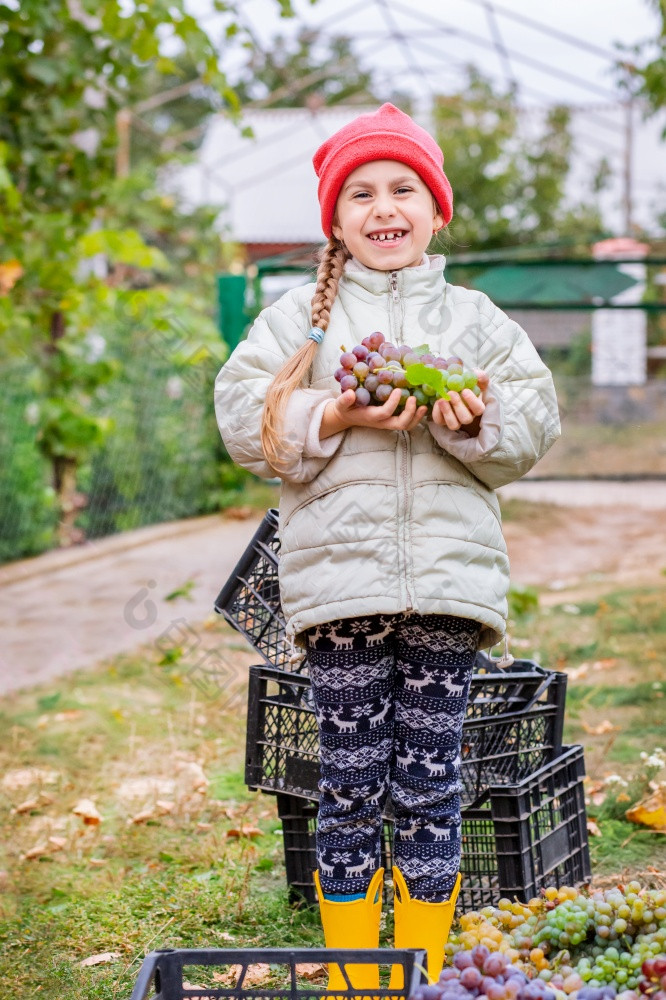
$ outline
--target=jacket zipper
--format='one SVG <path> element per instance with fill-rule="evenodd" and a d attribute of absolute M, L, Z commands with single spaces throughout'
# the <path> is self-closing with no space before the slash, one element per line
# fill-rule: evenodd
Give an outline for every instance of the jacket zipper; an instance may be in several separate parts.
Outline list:
<path fill-rule="evenodd" d="M 403 509 L 402 527 L 403 561 L 405 576 L 406 600 L 406 609 L 408 613 L 413 613 L 415 600 L 410 585 L 410 566 L 408 558 L 408 537 L 409 533 L 408 516 L 410 501 L 410 476 L 409 472 L 411 444 L 408 431 L 400 431 L 402 454 L 401 460 L 402 498 L 401 505 Z"/>
<path fill-rule="evenodd" d="M 406 611 L 410 614 L 414 613 L 414 598 L 410 584 L 408 552 L 408 514 L 410 502 L 409 475 L 409 459 L 411 447 L 408 431 L 400 431 L 401 449 L 401 483 L 399 487 L 402 491 L 400 506 L 402 510 L 402 523 L 401 528 L 402 540 L 403 562 L 405 577 L 406 599 Z M 400 343 L 402 339 L 400 308 L 400 294 L 398 286 L 398 275 L 396 271 L 390 272 L 389 283 L 391 294 L 391 313 L 393 332 L 396 344 Z"/>
<path fill-rule="evenodd" d="M 389 284 L 391 295 L 391 308 L 390 312 L 392 331 L 392 335 L 396 345 L 400 343 L 401 332 L 400 327 L 400 317 L 399 313 L 400 297 L 398 286 L 398 276 L 397 272 L 390 272 L 389 280 Z"/>

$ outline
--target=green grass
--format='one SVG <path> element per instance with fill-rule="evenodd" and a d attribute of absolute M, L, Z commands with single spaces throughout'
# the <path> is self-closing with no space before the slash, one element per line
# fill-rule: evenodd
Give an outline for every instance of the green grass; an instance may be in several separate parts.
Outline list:
<path fill-rule="evenodd" d="M 640 754 L 666 745 L 664 718 L 666 714 L 666 583 L 653 588 L 624 588 L 606 592 L 595 600 L 564 602 L 554 607 L 544 607 L 512 624 L 514 655 L 532 657 L 545 666 L 569 672 L 564 742 L 584 745 L 589 796 L 588 816 L 597 820 L 601 835 L 590 837 L 590 848 L 595 876 L 613 873 L 640 873 L 649 883 L 652 872 L 666 869 L 666 837 L 619 818 L 609 819 L 596 801 L 606 777 L 617 773 L 628 781 L 645 772 Z"/>
<path fill-rule="evenodd" d="M 176 656 L 161 666 L 150 650 L 0 700 L 0 948 L 0 979 L 11 996 L 103 1000 L 128 998 L 143 955 L 157 947 L 323 946 L 318 912 L 288 905 L 281 838 L 273 797 L 247 791 L 244 782 L 245 708 L 203 695 L 191 682 Z M 591 788 L 612 770 L 629 776 L 640 763 L 639 752 L 663 744 L 663 688 L 666 657 L 665 582 L 663 590 L 618 590 L 573 609 L 568 605 L 538 610 L 516 624 L 514 652 L 575 674 L 569 686 L 565 740 L 584 743 Z M 598 817 L 602 836 L 590 838 L 596 877 L 636 871 L 648 882 L 650 869 L 666 868 L 665 838 L 621 820 Z M 240 648 L 237 636 L 221 621 L 205 631 L 206 643 L 231 649 L 242 673 L 256 657 Z M 92 799 L 103 820 L 89 826 L 71 811 L 81 799 Z M 80 960 L 103 951 L 119 953 L 111 963 L 81 968 Z M 41 779 L 19 785 L 20 769 L 40 769 Z M 209 783 L 198 792 L 192 785 L 201 773 Z M 606 719 L 613 723 L 613 732 L 594 732 Z M 390 915 L 382 931 L 382 944 L 389 944 Z M 42 844 L 45 852 L 32 858 L 25 856 Z M 133 822 L 150 808 L 153 815 Z"/>

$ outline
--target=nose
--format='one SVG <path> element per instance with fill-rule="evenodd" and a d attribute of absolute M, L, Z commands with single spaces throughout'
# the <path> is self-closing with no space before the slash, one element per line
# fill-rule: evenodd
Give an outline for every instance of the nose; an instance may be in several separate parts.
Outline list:
<path fill-rule="evenodd" d="M 373 208 L 375 216 L 383 218 L 392 216 L 396 214 L 395 206 L 392 198 L 390 192 L 386 191 L 382 192 L 377 192 Z"/>

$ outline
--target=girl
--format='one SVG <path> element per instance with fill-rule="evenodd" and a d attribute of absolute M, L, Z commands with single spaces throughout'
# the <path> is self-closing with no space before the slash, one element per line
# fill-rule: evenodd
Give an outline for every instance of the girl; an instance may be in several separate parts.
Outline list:
<path fill-rule="evenodd" d="M 497 644 L 505 630 L 509 570 L 495 489 L 525 474 L 560 435 L 553 381 L 524 331 L 480 293 L 446 283 L 443 257 L 425 255 L 430 240 L 452 217 L 452 190 L 443 169 L 443 154 L 431 136 L 397 108 L 386 103 L 376 113 L 361 115 L 324 142 L 314 155 L 323 230 L 328 238 L 315 283 L 291 291 L 261 313 L 216 379 L 215 403 L 222 439 L 234 460 L 260 477 L 281 477 L 279 586 L 289 639 L 307 653 L 321 741 L 321 775 L 315 880 L 327 947 L 378 947 L 383 869 L 379 867 L 382 810 L 390 793 L 394 817 L 395 947 L 427 947 L 430 981 L 438 979 L 460 883 L 460 740 L 470 679 L 477 649 Z M 395 345 L 428 343 L 432 354 L 460 356 L 466 365 L 476 365 L 482 396 L 466 389 L 436 403 L 430 420 L 411 396 L 400 413 L 398 388 L 382 406 L 357 406 L 353 389 L 341 394 L 334 376 L 341 354 L 378 329 Z M 377 968 L 351 967 L 353 987 L 378 986 Z M 341 971 L 332 966 L 329 989 L 346 987 Z M 401 988 L 401 969 L 390 985 Z"/>

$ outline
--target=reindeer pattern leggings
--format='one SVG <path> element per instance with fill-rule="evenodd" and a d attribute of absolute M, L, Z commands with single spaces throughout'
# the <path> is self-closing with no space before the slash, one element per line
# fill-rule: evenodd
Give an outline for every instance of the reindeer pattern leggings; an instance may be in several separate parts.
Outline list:
<path fill-rule="evenodd" d="M 429 902 L 448 900 L 459 870 L 461 849 L 460 754 L 462 727 L 481 625 L 473 620 L 449 616 L 406 613 L 335 620 L 307 630 L 308 660 L 320 738 L 321 782 L 316 844 L 321 885 L 325 895 L 365 893 L 381 858 L 382 811 L 390 792 L 395 819 L 393 861 L 403 874 L 411 897 Z"/>

